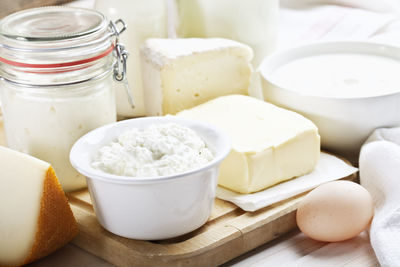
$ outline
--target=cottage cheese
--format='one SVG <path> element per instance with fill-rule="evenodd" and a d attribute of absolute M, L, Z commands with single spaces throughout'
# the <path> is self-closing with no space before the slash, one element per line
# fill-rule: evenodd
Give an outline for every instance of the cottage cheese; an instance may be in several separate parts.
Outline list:
<path fill-rule="evenodd" d="M 141 177 L 147 177 L 164 176 L 184 172 L 201 166 L 211 161 L 214 156 L 212 152 L 204 141 L 192 130 L 186 127 L 172 123 L 166 124 L 152 125 L 144 129 L 139 129 L 135 128 L 120 135 L 117 140 L 99 149 L 94 158 L 92 166 L 105 172 L 122 176 Z"/>

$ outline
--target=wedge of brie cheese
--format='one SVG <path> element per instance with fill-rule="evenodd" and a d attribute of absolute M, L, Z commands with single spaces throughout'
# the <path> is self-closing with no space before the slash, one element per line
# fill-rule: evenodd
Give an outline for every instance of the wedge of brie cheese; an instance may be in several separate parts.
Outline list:
<path fill-rule="evenodd" d="M 43 257 L 64 245 L 77 234 L 78 228 L 65 195 L 52 167 L 47 163 L 28 155 L 0 146 L 0 266 L 16 266 L 23 265 Z"/>
<path fill-rule="evenodd" d="M 218 181 L 219 185 L 240 193 L 250 193 L 262 190 L 283 181 L 311 172 L 317 164 L 320 152 L 320 138 L 317 127 L 309 120 L 297 113 L 283 109 L 263 101 L 247 96 L 235 95 L 220 97 L 193 108 L 178 113 L 179 116 L 201 120 L 218 126 L 227 132 L 232 140 L 232 151 L 222 163 Z"/>
<path fill-rule="evenodd" d="M 145 107 L 148 115 L 174 114 L 184 109 L 190 108 L 217 97 L 230 94 L 242 94 L 247 95 L 252 73 L 252 68 L 250 62 L 253 56 L 252 48 L 238 42 L 226 39 L 216 38 L 159 39 L 155 38 L 146 40 L 141 50 L 141 60 Z"/>

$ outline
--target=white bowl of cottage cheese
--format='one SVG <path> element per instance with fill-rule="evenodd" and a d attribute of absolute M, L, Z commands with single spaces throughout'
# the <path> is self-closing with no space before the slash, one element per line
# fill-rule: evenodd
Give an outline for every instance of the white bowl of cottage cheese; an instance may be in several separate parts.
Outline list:
<path fill-rule="evenodd" d="M 216 127 L 201 122 L 170 116 L 164 117 L 149 117 L 126 120 L 104 126 L 90 132 L 79 139 L 74 145 L 70 154 L 70 160 L 73 167 L 86 177 L 89 190 L 93 203 L 96 215 L 101 225 L 110 232 L 128 238 L 147 240 L 168 239 L 188 233 L 200 227 L 208 220 L 214 200 L 217 183 L 219 165 L 230 151 L 230 141 L 228 136 Z"/>

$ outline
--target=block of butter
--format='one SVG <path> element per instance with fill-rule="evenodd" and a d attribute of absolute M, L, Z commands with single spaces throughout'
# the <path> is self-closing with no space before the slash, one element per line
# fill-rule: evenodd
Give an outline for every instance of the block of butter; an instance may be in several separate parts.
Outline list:
<path fill-rule="evenodd" d="M 0 146 L 0 266 L 20 266 L 44 257 L 68 243 L 78 232 L 78 226 L 64 193 L 52 167 L 48 163 L 28 155 Z"/>
<path fill-rule="evenodd" d="M 217 97 L 230 94 L 243 94 L 247 96 L 251 78 L 252 68 L 250 62 L 253 56 L 252 49 L 248 46 L 232 40 L 217 38 L 199 38 L 167 39 L 153 38 L 146 41 L 141 49 L 141 61 L 145 105 L 147 115 L 153 115 L 174 114 L 181 110 L 190 108 Z"/>
<path fill-rule="evenodd" d="M 232 140 L 232 150 L 222 164 L 218 181 L 219 185 L 240 193 L 250 193 L 262 190 L 283 181 L 311 172 L 317 164 L 320 152 L 320 138 L 317 127 L 309 120 L 297 113 L 283 109 L 263 101 L 247 96 L 235 95 L 220 97 L 193 108 L 178 113 L 179 116 L 201 120 L 215 125 L 225 130 Z"/>

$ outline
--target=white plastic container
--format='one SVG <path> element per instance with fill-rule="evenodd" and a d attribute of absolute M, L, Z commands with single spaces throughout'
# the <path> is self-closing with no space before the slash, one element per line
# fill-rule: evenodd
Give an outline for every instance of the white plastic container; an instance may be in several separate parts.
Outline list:
<path fill-rule="evenodd" d="M 400 78 L 399 74 L 400 66 L 400 48 L 392 46 L 365 42 L 352 42 L 342 41 L 311 44 L 293 48 L 275 53 L 264 60 L 258 70 L 262 77 L 263 93 L 265 100 L 278 105 L 298 112 L 310 119 L 317 125 L 321 138 L 321 143 L 323 148 L 345 156 L 353 162 L 357 162 L 361 145 L 376 128 L 400 126 Z"/>
<path fill-rule="evenodd" d="M 247 44 L 253 48 L 255 55 L 252 62 L 256 68 L 264 57 L 272 52 L 275 48 L 277 37 L 279 2 L 278 0 L 177 0 L 179 18 L 178 35 L 182 37 L 221 37 L 238 41 Z"/>
<path fill-rule="evenodd" d="M 89 190 L 97 218 L 104 228 L 113 233 L 128 238 L 148 240 L 156 240 L 176 237 L 192 231 L 203 225 L 209 217 L 214 200 L 218 174 L 218 169 L 221 162 L 230 152 L 230 141 L 227 135 L 210 125 L 195 121 L 169 116 L 171 117 L 150 117 L 127 120 L 104 126 L 90 132 L 78 140 L 71 150 L 70 159 L 73 166 L 81 173 L 87 177 Z M 98 149 L 114 140 L 122 133 L 133 128 L 143 129 L 152 124 L 170 123 L 172 122 L 191 128 L 204 140 L 214 153 L 214 159 L 202 167 L 179 174 L 159 177 L 130 177 L 113 175 L 91 167 L 93 157 Z"/>
<path fill-rule="evenodd" d="M 122 69 L 118 68 L 116 56 L 115 47 L 121 50 L 121 46 L 115 42 L 115 36 L 119 34 L 115 24 L 110 26 L 105 17 L 96 11 L 75 8 L 59 7 L 49 7 L 45 8 L 30 9 L 15 13 L 3 19 L 0 23 L 0 92 L 7 145 L 11 148 L 33 155 L 52 164 L 64 190 L 69 191 L 87 186 L 85 180 L 69 163 L 69 151 L 75 141 L 84 134 L 93 129 L 116 120 L 115 96 L 113 76 L 121 79 Z"/>
<path fill-rule="evenodd" d="M 120 18 L 127 22 L 128 30 L 125 34 L 121 36 L 121 42 L 125 44 L 127 49 L 130 54 L 127 64 L 128 74 L 128 79 L 134 100 L 135 104 L 133 109 L 127 100 L 126 95 L 123 89 L 117 88 L 116 92 L 117 112 L 120 117 L 136 117 L 146 115 L 143 97 L 142 80 L 140 65 L 140 56 L 139 49 L 141 44 L 148 38 L 154 37 L 161 38 L 167 37 L 167 30 L 166 5 L 164 0 L 111 0 L 95 0 L 95 9 L 103 13 L 108 19 L 113 20 Z"/>

